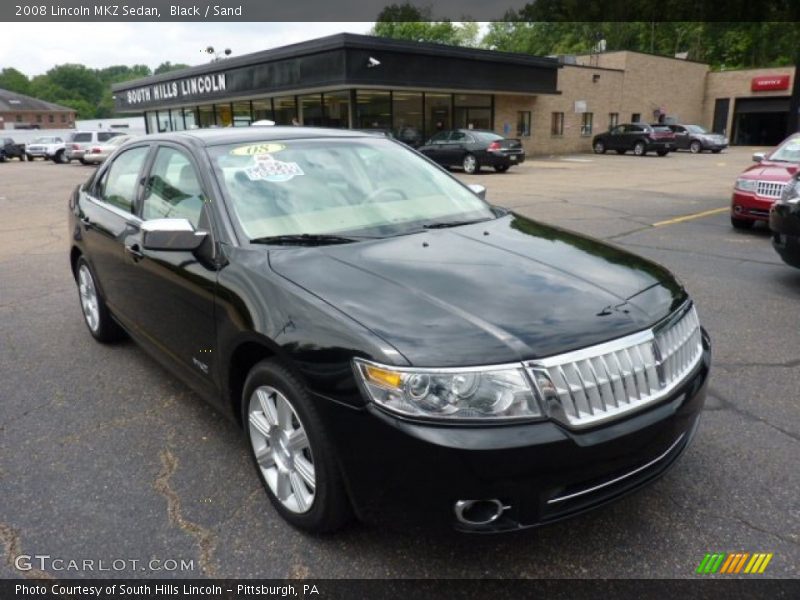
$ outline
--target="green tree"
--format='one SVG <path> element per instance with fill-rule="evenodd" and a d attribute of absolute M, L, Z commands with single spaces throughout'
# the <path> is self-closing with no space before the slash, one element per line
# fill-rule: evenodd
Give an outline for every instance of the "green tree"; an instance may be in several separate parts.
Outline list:
<path fill-rule="evenodd" d="M 153 72 L 154 75 L 182 69 L 190 67 L 189 65 L 178 63 L 174 64 L 169 61 L 165 61 L 160 64 Z"/>
<path fill-rule="evenodd" d="M 430 42 L 461 46 L 474 46 L 478 44 L 478 26 L 474 21 L 468 20 L 459 23 L 455 23 L 448 20 L 437 21 L 433 20 L 430 7 L 419 8 L 409 3 L 399 4 L 394 4 L 387 6 L 379 13 L 375 25 L 370 33 L 380 37 L 409 40 L 420 42 Z"/>
<path fill-rule="evenodd" d="M 30 90 L 30 82 L 27 76 L 16 69 L 10 67 L 2 69 L 0 72 L 0 89 L 4 89 L 22 94 L 29 94 Z"/>

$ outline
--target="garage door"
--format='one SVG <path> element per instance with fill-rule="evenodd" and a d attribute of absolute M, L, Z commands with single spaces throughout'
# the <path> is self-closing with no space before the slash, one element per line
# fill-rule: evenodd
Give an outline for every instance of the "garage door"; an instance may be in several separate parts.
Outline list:
<path fill-rule="evenodd" d="M 773 97 L 771 98 L 742 98 L 736 99 L 734 110 L 733 129 L 733 144 L 742 145 L 774 146 L 786 137 L 790 97 Z"/>

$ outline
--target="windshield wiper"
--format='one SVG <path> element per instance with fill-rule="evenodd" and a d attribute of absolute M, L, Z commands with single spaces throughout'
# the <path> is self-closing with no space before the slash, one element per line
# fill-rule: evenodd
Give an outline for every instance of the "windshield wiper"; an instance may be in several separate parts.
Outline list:
<path fill-rule="evenodd" d="M 477 219 L 473 220 L 451 221 L 439 222 L 423 225 L 423 229 L 439 229 L 455 227 L 465 225 L 473 224 L 487 221 L 492 219 Z"/>
<path fill-rule="evenodd" d="M 365 239 L 372 239 L 364 236 L 349 237 L 340 235 L 324 234 L 285 234 L 283 235 L 268 236 L 251 239 L 250 243 L 261 244 L 288 245 L 310 245 L 339 244 L 356 242 Z"/>

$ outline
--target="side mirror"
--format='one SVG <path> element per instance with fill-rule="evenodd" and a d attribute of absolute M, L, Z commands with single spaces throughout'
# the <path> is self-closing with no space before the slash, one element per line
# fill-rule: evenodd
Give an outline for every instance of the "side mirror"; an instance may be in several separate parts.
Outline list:
<path fill-rule="evenodd" d="M 486 187 L 482 185 L 478 184 L 469 184 L 468 187 L 473 193 L 483 200 L 486 200 Z"/>
<path fill-rule="evenodd" d="M 163 218 L 144 221 L 141 227 L 143 249 L 153 250 L 176 251 L 194 251 L 199 247 L 208 235 L 207 231 L 196 231 L 190 222 L 184 218 Z"/>
<path fill-rule="evenodd" d="M 762 162 L 765 158 L 767 153 L 763 152 L 757 152 L 752 155 L 752 158 L 753 162 Z"/>

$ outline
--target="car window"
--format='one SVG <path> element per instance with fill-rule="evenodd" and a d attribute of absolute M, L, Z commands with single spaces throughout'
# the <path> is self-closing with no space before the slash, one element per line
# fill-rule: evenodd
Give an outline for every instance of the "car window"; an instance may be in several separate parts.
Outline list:
<path fill-rule="evenodd" d="M 88 133 L 77 133 L 73 134 L 72 141 L 75 142 L 92 142 L 92 134 L 87 132 Z"/>
<path fill-rule="evenodd" d="M 693 133 L 700 134 L 704 134 L 708 133 L 706 129 L 700 126 L 696 125 L 690 125 L 686 128 Z"/>
<path fill-rule="evenodd" d="M 649 128 L 656 132 L 672 132 L 672 131 L 669 127 L 665 126 L 654 126 L 654 127 Z"/>
<path fill-rule="evenodd" d="M 463 132 L 457 131 L 453 131 L 450 136 L 449 141 L 454 142 L 463 142 L 467 140 L 467 135 Z"/>
<path fill-rule="evenodd" d="M 614 135 L 622 134 L 625 130 L 625 125 L 619 125 L 611 129 L 610 133 Z"/>
<path fill-rule="evenodd" d="M 143 204 L 143 219 L 168 218 L 187 218 L 196 229 L 199 224 L 205 199 L 197 172 L 187 156 L 182 152 L 172 148 L 160 147 L 149 176 Z"/>
<path fill-rule="evenodd" d="M 100 142 L 106 141 L 112 138 L 115 134 L 108 132 L 98 132 L 97 135 L 97 140 Z"/>
<path fill-rule="evenodd" d="M 429 143 L 442 143 L 447 141 L 449 134 L 450 133 L 446 131 L 436 133 L 431 139 Z"/>
<path fill-rule="evenodd" d="M 149 147 L 138 147 L 119 154 L 110 167 L 106 170 L 97 187 L 97 195 L 99 199 L 126 212 L 133 213 L 138 181 L 142 166 L 149 150 Z"/>
<path fill-rule="evenodd" d="M 500 135 L 492 132 L 478 131 L 474 131 L 470 133 L 474 137 L 484 142 L 488 142 L 500 140 L 505 139 Z"/>
<path fill-rule="evenodd" d="M 215 146 L 208 150 L 230 208 L 249 239 L 265 236 L 309 234 L 397 235 L 437 221 L 489 219 L 494 216 L 488 206 L 473 193 L 452 177 L 401 145 L 382 138 L 366 137 L 353 139 L 288 140 Z"/>

